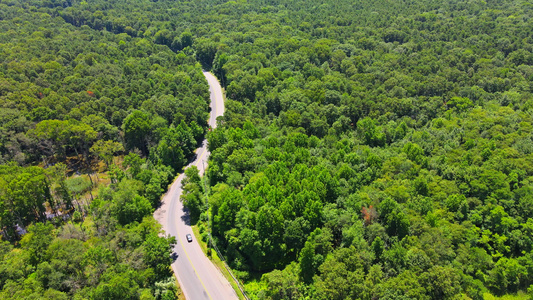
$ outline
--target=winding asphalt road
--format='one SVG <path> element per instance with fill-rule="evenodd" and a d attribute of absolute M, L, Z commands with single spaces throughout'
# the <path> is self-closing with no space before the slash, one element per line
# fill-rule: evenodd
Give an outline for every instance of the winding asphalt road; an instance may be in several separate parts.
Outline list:
<path fill-rule="evenodd" d="M 183 173 L 178 176 L 162 199 L 162 206 L 154 212 L 154 218 L 161 223 L 166 233 L 176 237 L 177 243 L 174 249 L 174 256 L 175 260 L 172 265 L 172 269 L 177 276 L 180 286 L 186 298 L 190 300 L 197 300 L 208 299 L 212 300 L 239 299 L 229 283 L 221 273 L 204 254 L 195 238 L 189 244 L 186 239 L 186 234 L 194 235 L 190 226 L 188 215 L 179 199 L 182 192 L 181 183 L 184 177 Z M 209 83 L 211 98 L 211 111 L 209 124 L 212 128 L 216 128 L 216 118 L 224 114 L 224 104 L 221 86 L 215 76 L 210 73 L 204 71 L 204 75 Z M 209 155 L 207 148 L 207 141 L 203 140 L 201 147 L 196 150 L 196 159 L 190 163 L 187 167 L 194 165 L 198 167 L 201 176 L 204 172 Z"/>

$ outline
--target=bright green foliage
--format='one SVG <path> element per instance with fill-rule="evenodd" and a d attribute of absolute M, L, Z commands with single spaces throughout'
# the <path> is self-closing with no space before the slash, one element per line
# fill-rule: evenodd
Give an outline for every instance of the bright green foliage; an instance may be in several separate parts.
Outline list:
<path fill-rule="evenodd" d="M 167 30 L 158 30 L 155 41 L 130 36 L 134 29 L 129 26 L 117 27 L 111 24 L 107 33 L 99 32 L 86 26 L 77 27 L 65 22 L 69 14 L 62 10 L 70 5 L 30 2 L 24 3 L 4 2 L 0 4 L 0 163 L 0 299 L 176 299 L 176 283 L 170 277 L 172 239 L 159 237 L 161 227 L 150 217 L 162 194 L 181 165 L 191 157 L 207 126 L 208 96 L 207 85 L 192 52 L 178 57 L 166 46 L 158 46 L 154 42 L 170 45 L 174 34 Z M 83 16 L 94 20 L 94 26 L 102 30 L 106 25 L 102 20 L 108 13 L 101 10 Z M 182 47 L 191 47 L 194 39 L 191 33 L 184 33 L 181 39 Z M 98 174 L 98 159 L 105 161 L 108 174 Z M 171 148 L 161 152 L 157 147 L 163 139 Z M 122 165 L 117 166 L 115 156 L 125 154 Z M 169 154 L 182 153 L 176 161 L 168 160 Z M 111 179 L 111 184 L 105 188 L 106 177 Z M 128 152 L 136 148 L 141 151 Z"/>
<path fill-rule="evenodd" d="M 56 229 L 50 224 L 46 225 L 39 223 L 29 227 L 29 233 L 22 238 L 22 249 L 13 249 L 1 243 L 2 262 L 0 266 L 2 292 L 2 299 L 20 299 L 27 295 L 55 299 L 68 299 L 81 296 L 92 299 L 138 299 L 140 294 L 146 294 L 143 288 L 157 285 L 159 281 L 167 282 L 170 275 L 170 255 L 173 239 L 159 237 L 159 226 L 152 218 L 144 218 L 142 222 L 123 227 L 108 235 L 92 236 L 82 226 L 69 223 Z M 169 295 L 173 296 L 175 288 L 170 287 L 175 283 L 171 282 L 158 289 L 160 293 L 166 291 L 171 291 Z M 148 288 L 148 295 L 155 294 Z"/>
<path fill-rule="evenodd" d="M 300 275 L 304 283 L 310 283 L 316 271 L 316 267 L 314 258 L 315 254 L 314 249 L 314 245 L 308 241 L 304 246 L 300 253 L 299 259 L 300 269 Z"/>
<path fill-rule="evenodd" d="M 400 240 L 404 237 L 409 233 L 409 221 L 406 215 L 401 210 L 398 204 L 393 199 L 388 198 L 381 202 L 379 207 L 380 217 L 381 217 L 389 235 L 390 236 L 397 236 Z"/>
<path fill-rule="evenodd" d="M 165 279 L 172 276 L 170 265 L 172 263 L 170 255 L 172 252 L 173 245 L 176 243 L 175 238 L 168 238 L 160 237 L 154 234 L 150 234 L 146 239 L 143 244 L 144 255 L 143 257 L 146 264 L 152 268 L 155 274 L 155 280 L 158 281 Z"/>
<path fill-rule="evenodd" d="M 103 280 L 92 293 L 91 298 L 96 299 L 138 299 L 137 292 L 139 287 L 137 283 L 130 277 L 131 275 L 127 273 L 117 274 L 113 272 L 103 274 Z"/>
<path fill-rule="evenodd" d="M 114 155 L 119 152 L 124 150 L 123 145 L 119 143 L 114 141 L 109 141 L 99 140 L 94 143 L 90 150 L 93 154 L 94 153 L 105 162 L 108 167 L 112 162 Z"/>
<path fill-rule="evenodd" d="M 74 156 L 88 164 L 92 153 L 109 164 L 113 155 L 121 151 L 120 146 L 108 142 L 104 148 L 100 141 L 123 142 L 126 149 L 138 148 L 145 156 L 159 143 L 163 135 L 157 122 L 161 119 L 166 121 L 165 127 L 173 123 L 177 126 L 183 121 L 195 129 L 195 139 L 207 128 L 208 90 L 200 69 L 191 54 L 179 60 L 167 46 L 159 46 L 148 40 L 129 36 L 133 29 L 129 26 L 121 27 L 121 35 L 108 32 L 104 34 L 86 27 L 77 28 L 56 17 L 60 15 L 69 20 L 68 13 L 55 11 L 52 4 L 26 3 L 37 10 L 42 6 L 42 11 L 19 10 L 24 4 L 2 3 L 0 43 L 5 51 L 1 59 L 0 79 L 3 83 L 0 93 L 0 104 L 3 108 L 0 117 L 0 162 L 14 160 L 19 163 L 52 162 Z M 154 42 L 171 45 L 174 33 L 168 30 L 158 30 Z M 85 16 L 95 20 L 95 27 L 102 30 L 104 13 L 100 10 Z M 193 40 L 192 34 L 184 32 L 182 40 L 185 47 L 191 47 Z M 180 144 L 187 156 L 193 147 Z M 89 152 L 95 141 L 99 144 Z"/>
<path fill-rule="evenodd" d="M 183 191 L 180 199 L 183 203 L 185 207 L 189 210 L 191 221 L 194 225 L 199 218 L 201 213 L 204 211 L 206 198 L 205 200 L 204 188 L 199 175 L 199 171 L 197 167 L 193 165 L 185 170 L 185 177 L 181 182 Z"/>
<path fill-rule="evenodd" d="M 55 151 L 61 155 L 66 155 L 68 149 L 73 149 L 77 154 L 81 152 L 87 154 L 89 146 L 97 137 L 97 132 L 90 126 L 80 122 L 68 120 L 67 121 L 51 120 L 45 120 L 37 123 L 35 129 L 29 132 L 29 135 L 35 135 L 38 140 L 42 143 L 48 142 L 52 144 Z"/>
<path fill-rule="evenodd" d="M 208 134 L 210 163 L 208 171 L 213 233 L 232 267 L 242 271 L 263 271 L 262 283 L 267 283 L 265 294 L 274 299 L 294 295 L 316 299 L 381 298 L 452 299 L 462 294 L 478 300 L 486 292 L 501 294 L 528 289 L 532 277 L 527 258 L 533 249 L 530 240 L 531 186 L 533 171 L 531 141 L 531 59 L 526 18 L 530 9 L 514 3 L 494 3 L 461 5 L 423 1 L 408 6 L 401 3 L 337 1 L 333 4 L 285 1 L 270 5 L 256 2 L 218 4 L 200 13 L 208 17 L 205 21 L 189 20 L 199 26 L 191 31 L 204 66 L 211 66 L 227 90 L 226 112 L 219 127 Z M 260 232 L 269 227 L 264 212 L 284 223 L 275 263 L 265 256 L 273 242 Z M 334 257 L 353 246 L 358 251 L 362 267 L 352 268 Z M 297 262 L 299 282 L 294 290 L 288 289 L 291 263 Z M 218 44 L 215 55 L 209 53 L 211 43 Z M 152 25 L 162 27 L 165 22 L 152 19 Z M 512 273 L 518 281 L 503 278 Z M 326 20 L 319 16 L 335 16 Z M 215 21 L 209 16 L 221 16 Z"/>
<path fill-rule="evenodd" d="M 298 299 L 302 297 L 303 291 L 303 287 L 298 279 L 298 266 L 296 263 L 292 263 L 283 270 L 282 271 L 278 270 L 265 274 L 264 274 L 262 279 L 266 282 L 268 288 L 266 292 L 267 296 L 274 300 L 291 299 Z"/>
<path fill-rule="evenodd" d="M 533 163 L 532 74 L 531 5 L 522 1 L 437 2 L 433 1 L 260 1 L 161 1 L 93 0 L 65 4 L 46 2 L 0 4 L 2 55 L 0 97 L 0 151 L 3 159 L 24 163 L 82 154 L 95 142 L 86 126 L 65 130 L 84 122 L 106 140 L 120 141 L 119 128 L 124 131 L 126 146 L 139 149 L 144 157 L 125 156 L 126 171 L 111 167 L 114 187 L 102 191 L 91 207 L 97 233 L 104 235 L 117 229 L 117 200 L 131 204 L 133 219 L 122 219 L 120 223 L 135 226 L 144 213 L 145 201 L 122 200 L 120 183 L 125 177 L 141 186 L 129 194 L 145 198 L 153 206 L 174 172 L 182 168 L 206 128 L 207 92 L 198 68 L 212 69 L 226 89 L 225 115 L 208 135 L 210 158 L 206 190 L 194 180 L 184 185 L 187 191 L 184 200 L 199 213 L 204 208 L 199 196 L 207 191 L 213 237 L 229 263 L 245 281 L 262 275 L 257 298 L 362 299 L 482 299 L 484 293 L 503 294 L 528 290 L 533 282 L 532 254 L 533 248 Z M 129 281 L 129 268 L 104 272 L 101 291 L 115 282 L 117 287 L 127 284 L 144 291 L 141 280 Z M 2 219 L 14 224 L 12 199 L 1 194 Z M 5 269 L 6 278 L 26 278 L 30 271 Z M 20 284 L 32 292 L 43 293 L 30 277 Z M 6 261 L 19 267 L 25 255 L 10 253 Z M 44 122 L 57 130 L 50 131 L 32 126 Z M 15 283 L 7 283 L 6 292 L 15 295 Z M 95 283 L 103 272 L 90 272 Z M 121 282 L 112 278 L 117 274 L 125 274 Z M 147 271 L 145 278 L 156 276 Z"/>
<path fill-rule="evenodd" d="M 171 127 L 163 137 L 159 143 L 156 150 L 162 163 L 173 168 L 174 170 L 179 171 L 186 163 L 186 158 L 191 157 L 196 144 L 196 139 L 198 139 L 193 130 L 197 127 L 196 122 L 190 127 L 186 125 L 184 121 L 182 121 L 176 128 Z"/>
<path fill-rule="evenodd" d="M 150 131 L 150 124 L 148 115 L 140 111 L 133 111 L 124 121 L 124 132 L 127 148 L 132 149 L 137 148 L 147 154 L 147 137 Z"/>
<path fill-rule="evenodd" d="M 47 202 L 52 208 L 55 204 L 50 193 L 49 182 L 42 168 L 34 167 L 25 168 L 5 165 L 0 167 L 0 225 L 5 229 L 4 233 L 6 238 L 13 239 L 16 237 L 15 224 L 26 226 L 30 224 L 35 220 L 43 221 L 46 217 L 45 214 Z"/>
<path fill-rule="evenodd" d="M 30 257 L 30 263 L 35 266 L 40 263 L 43 259 L 45 255 L 47 249 L 54 237 L 52 233 L 54 228 L 53 224 L 47 224 L 37 223 L 28 227 L 28 232 L 21 241 L 21 247 L 27 251 Z"/>

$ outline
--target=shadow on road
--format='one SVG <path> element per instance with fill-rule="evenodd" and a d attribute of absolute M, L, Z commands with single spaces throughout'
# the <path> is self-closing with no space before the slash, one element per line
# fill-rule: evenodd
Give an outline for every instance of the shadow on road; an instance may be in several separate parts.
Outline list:
<path fill-rule="evenodd" d="M 181 220 L 188 226 L 191 226 L 190 213 L 188 209 L 184 207 L 183 206 L 183 210 L 184 214 L 181 216 Z"/>
<path fill-rule="evenodd" d="M 185 170 L 188 166 L 196 161 L 198 157 L 196 153 L 193 153 L 193 154 L 187 161 L 184 168 Z M 179 171 L 178 173 L 180 174 L 184 172 L 185 171 Z M 201 145 L 200 143 L 198 147 L 201 147 Z"/>
<path fill-rule="evenodd" d="M 171 255 L 172 263 L 173 263 L 178 259 L 179 255 L 175 252 L 174 251 Z"/>

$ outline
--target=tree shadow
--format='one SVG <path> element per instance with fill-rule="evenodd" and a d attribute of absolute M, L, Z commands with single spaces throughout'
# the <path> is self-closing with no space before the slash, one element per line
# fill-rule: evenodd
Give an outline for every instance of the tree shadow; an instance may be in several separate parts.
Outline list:
<path fill-rule="evenodd" d="M 181 217 L 181 219 L 185 224 L 189 226 L 193 226 L 197 224 L 199 220 L 199 217 L 191 215 L 191 214 L 188 208 L 184 207 L 183 206 L 183 210 L 184 214 Z"/>
<path fill-rule="evenodd" d="M 184 213 L 181 217 L 181 219 L 186 225 L 191 226 L 191 218 L 190 211 L 185 207 L 183 207 L 183 211 Z"/>
<path fill-rule="evenodd" d="M 174 251 L 171 255 L 172 263 L 174 263 L 179 257 L 179 255 L 175 252 Z"/>
<path fill-rule="evenodd" d="M 179 174 L 183 173 L 185 168 L 186 168 L 197 159 L 197 154 L 195 153 L 194 152 L 188 160 L 187 158 L 186 164 L 184 166 L 183 170 L 181 170 L 177 173 Z"/>

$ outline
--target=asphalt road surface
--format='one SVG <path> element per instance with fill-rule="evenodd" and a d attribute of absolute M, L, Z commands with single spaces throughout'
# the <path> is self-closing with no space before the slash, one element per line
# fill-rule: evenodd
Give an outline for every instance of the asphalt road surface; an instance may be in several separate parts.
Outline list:
<path fill-rule="evenodd" d="M 204 254 L 195 238 L 189 223 L 188 215 L 180 200 L 180 196 L 182 192 L 181 183 L 185 174 L 181 173 L 173 183 L 163 198 L 161 207 L 155 211 L 154 216 L 162 225 L 166 233 L 176 237 L 177 243 L 174 249 L 174 260 L 172 268 L 178 279 L 181 288 L 187 300 L 196 300 L 209 299 L 213 300 L 238 299 L 237 295 L 229 283 L 219 271 Z M 211 102 L 211 111 L 209 124 L 212 128 L 216 128 L 216 118 L 224 114 L 224 104 L 221 86 L 215 76 L 207 72 L 203 72 L 210 86 Z M 196 158 L 187 167 L 194 165 L 198 167 L 200 174 L 204 173 L 209 155 L 207 148 L 207 141 L 203 140 L 201 147 L 196 150 Z M 189 243 L 186 238 L 187 233 L 193 235 L 193 241 Z"/>

